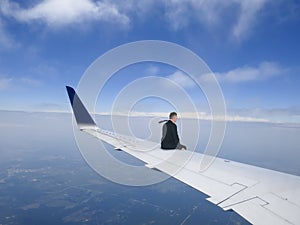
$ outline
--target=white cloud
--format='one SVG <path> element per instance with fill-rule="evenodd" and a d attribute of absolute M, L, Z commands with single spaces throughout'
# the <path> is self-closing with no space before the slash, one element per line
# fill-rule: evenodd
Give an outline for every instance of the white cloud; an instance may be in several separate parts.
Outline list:
<path fill-rule="evenodd" d="M 66 109 L 66 107 L 60 104 L 51 102 L 43 102 L 45 103 L 41 103 L 33 105 L 31 106 L 36 110 L 34 111 L 45 112 L 68 112 L 70 111 Z"/>
<path fill-rule="evenodd" d="M 153 76 L 158 74 L 159 72 L 159 67 L 157 66 L 151 65 L 153 66 L 149 66 L 146 70 L 146 71 L 148 74 Z"/>
<path fill-rule="evenodd" d="M 8 88 L 10 85 L 12 81 L 12 78 L 4 77 L 0 77 L 0 90 L 4 90 Z"/>
<path fill-rule="evenodd" d="M 25 9 L 20 7 L 19 4 L 6 0 L 2 0 L 0 4 L 0 10 L 3 15 L 15 18 L 17 21 L 24 22 L 40 21 L 44 22 L 50 26 L 54 27 L 72 24 L 76 24 L 85 22 L 90 21 L 102 21 L 119 23 L 125 25 L 129 24 L 129 18 L 125 15 L 120 13 L 118 9 L 114 4 L 107 2 L 87 0 L 44 0 L 30 8 Z"/>
<path fill-rule="evenodd" d="M 16 88 L 33 87 L 37 87 L 42 85 L 42 82 L 39 80 L 33 78 L 27 77 L 23 77 L 17 78 L 5 76 L 0 76 L 0 90 L 6 90 L 9 88 Z"/>
<path fill-rule="evenodd" d="M 166 77 L 169 79 L 173 81 L 179 85 L 180 86 L 184 88 L 191 88 L 195 86 L 196 85 L 195 83 L 189 76 L 182 72 L 178 70 L 172 74 Z"/>
<path fill-rule="evenodd" d="M 216 76 L 219 81 L 223 82 L 231 82 L 235 83 L 242 82 L 259 81 L 266 80 L 270 78 L 282 75 L 286 72 L 286 69 L 281 68 L 280 66 L 273 62 L 262 62 L 262 63 L 257 66 L 259 67 L 254 67 L 246 66 L 234 69 L 224 73 L 215 73 Z"/>
<path fill-rule="evenodd" d="M 166 8 L 165 11 L 165 16 L 167 20 L 171 26 L 172 29 L 177 30 L 182 28 L 186 26 L 189 22 L 190 18 L 190 14 L 186 14 L 189 10 L 189 1 L 168 1 L 170 0 L 165 1 L 163 0 L 164 3 Z"/>
<path fill-rule="evenodd" d="M 269 0 L 245 0 L 241 1 L 237 1 L 240 3 L 240 16 L 238 20 L 233 29 L 233 36 L 240 40 L 247 36 L 248 34 L 252 29 L 256 23 L 257 21 L 257 16 L 260 10 L 264 9 L 263 8 Z"/>
<path fill-rule="evenodd" d="M 254 108 L 247 108 L 231 110 L 229 113 L 234 116 L 246 117 L 259 118 L 275 122 L 281 122 L 286 123 L 284 122 L 295 123 L 293 122 L 299 123 L 300 121 L 300 107 L 298 106 L 293 106 L 295 107 L 281 108 L 258 108 L 260 107 Z"/>
<path fill-rule="evenodd" d="M 2 20 L 1 19 L 0 17 L 0 47 L 8 48 L 12 48 L 12 47 L 16 46 L 16 45 L 12 37 L 11 36 L 6 30 Z"/>
<path fill-rule="evenodd" d="M 27 85 L 28 86 L 37 87 L 42 85 L 42 82 L 39 80 L 31 78 L 25 77 L 21 78 L 18 80 L 23 84 Z"/>

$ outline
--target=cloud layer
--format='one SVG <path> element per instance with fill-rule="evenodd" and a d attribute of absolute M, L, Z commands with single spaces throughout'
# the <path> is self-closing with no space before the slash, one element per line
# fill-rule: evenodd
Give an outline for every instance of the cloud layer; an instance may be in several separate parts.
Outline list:
<path fill-rule="evenodd" d="M 138 1 L 130 0 L 108 0 L 104 1 L 82 0 L 42 0 L 38 3 L 30 7 L 26 8 L 22 7 L 16 2 L 7 0 L 0 1 L 0 12 L 7 17 L 12 17 L 18 21 L 29 23 L 33 21 L 43 22 L 52 27 L 74 24 L 91 21 L 97 21 L 112 22 L 127 26 L 137 18 L 145 18 L 152 15 L 155 11 L 159 10 L 162 16 L 171 29 L 178 30 L 182 29 L 190 25 L 191 23 L 200 25 L 210 29 L 215 29 L 226 26 L 233 37 L 239 40 L 246 39 L 257 23 L 261 12 L 265 9 L 267 4 L 273 2 L 270 0 L 228 0 L 226 1 L 212 0 L 207 1 L 203 0 L 187 0 L 183 1 L 173 0 L 159 0 L 155 1 L 143 0 Z"/>
<path fill-rule="evenodd" d="M 27 3 L 19 3 L 15 0 L 0 0 L 0 46 L 8 48 L 14 47 L 18 45 L 17 40 L 12 39 L 13 35 L 5 29 L 5 22 L 11 18 L 20 23 L 39 25 L 41 29 L 48 28 L 67 28 L 71 26 L 79 29 L 88 25 L 101 22 L 110 25 L 114 25 L 113 29 L 127 31 L 135 29 L 136 23 L 148 23 L 159 19 L 165 30 L 172 31 L 182 31 L 186 29 L 198 30 L 207 32 L 214 37 L 218 37 L 222 40 L 230 40 L 234 43 L 240 43 L 248 39 L 252 35 L 254 30 L 261 22 L 263 16 L 273 17 L 275 23 L 282 19 L 280 15 L 286 16 L 289 11 L 279 9 L 283 5 L 283 1 L 259 0 L 228 0 L 224 1 L 216 0 L 158 0 L 154 1 L 144 0 L 69 0 L 38 0 L 28 6 L 23 6 Z M 277 9 L 275 14 L 269 10 L 274 4 Z M 294 2 L 290 2 L 284 5 L 291 5 L 290 10 L 292 15 L 293 7 Z"/>

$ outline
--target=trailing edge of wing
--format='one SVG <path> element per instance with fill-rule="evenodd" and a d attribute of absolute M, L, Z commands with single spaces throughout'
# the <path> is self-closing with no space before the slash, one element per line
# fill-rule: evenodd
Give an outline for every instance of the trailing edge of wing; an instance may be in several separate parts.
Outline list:
<path fill-rule="evenodd" d="M 66 86 L 67 91 L 70 101 L 75 118 L 79 128 L 81 129 L 86 128 L 90 128 L 94 127 L 95 128 L 97 127 L 96 124 L 91 116 L 87 110 L 77 94 L 73 88 L 69 86 Z"/>

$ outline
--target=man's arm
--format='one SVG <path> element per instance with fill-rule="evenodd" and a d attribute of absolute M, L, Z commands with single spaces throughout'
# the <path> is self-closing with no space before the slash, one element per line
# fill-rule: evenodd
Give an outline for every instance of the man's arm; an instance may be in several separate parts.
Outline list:
<path fill-rule="evenodd" d="M 161 142 L 163 142 L 163 141 L 166 137 L 167 130 L 167 126 L 165 123 L 162 128 L 162 135 Z"/>

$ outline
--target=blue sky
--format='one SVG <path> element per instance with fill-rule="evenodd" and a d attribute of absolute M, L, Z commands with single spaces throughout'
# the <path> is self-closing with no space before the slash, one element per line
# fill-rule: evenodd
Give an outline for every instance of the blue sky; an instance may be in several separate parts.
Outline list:
<path fill-rule="evenodd" d="M 300 70 L 299 62 L 300 58 L 300 2 L 291 0 L 230 0 L 226 1 L 210 0 L 199 1 L 193 0 L 178 1 L 174 0 L 140 1 L 127 0 L 103 1 L 81 0 L 42 0 L 16 1 L 1 0 L 0 8 L 0 109 L 11 110 L 46 111 L 69 111 L 64 85 L 76 86 L 87 67 L 98 57 L 116 46 L 137 40 L 154 39 L 174 42 L 190 49 L 199 55 L 209 66 L 219 81 L 223 91 L 229 115 L 240 118 L 261 118 L 273 121 L 300 122 L 300 104 L 299 100 Z M 157 75 L 165 76 L 181 83 L 191 95 L 194 100 L 198 98 L 185 75 L 173 76 L 176 71 L 167 70 L 155 65 Z M 111 90 L 116 91 L 128 80 L 127 76 L 119 76 L 119 80 Z M 142 69 L 132 76 L 136 78 L 143 74 Z M 152 66 L 147 64 L 143 67 L 146 72 Z M 107 90 L 106 96 L 114 95 Z"/>

